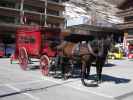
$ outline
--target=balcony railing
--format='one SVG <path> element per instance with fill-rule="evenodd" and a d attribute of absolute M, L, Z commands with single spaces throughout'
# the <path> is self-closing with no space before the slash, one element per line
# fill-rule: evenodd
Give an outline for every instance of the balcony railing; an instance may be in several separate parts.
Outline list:
<path fill-rule="evenodd" d="M 15 21 L 15 17 L 7 16 L 0 16 L 0 23 L 14 23 Z"/>
<path fill-rule="evenodd" d="M 133 21 L 133 16 L 129 16 L 124 18 L 125 22 L 128 22 Z"/>
<path fill-rule="evenodd" d="M 126 22 L 122 24 L 118 24 L 117 27 L 120 29 L 124 29 L 133 28 L 133 21 L 129 22 Z"/>
<path fill-rule="evenodd" d="M 59 4 L 59 0 L 47 0 L 53 2 L 58 2 Z"/>
<path fill-rule="evenodd" d="M 13 3 L 0 1 L 0 6 L 3 7 L 15 8 L 15 4 Z"/>
<path fill-rule="evenodd" d="M 124 17 L 133 16 L 133 8 L 129 8 L 131 9 L 124 10 L 117 13 L 117 16 L 122 17 Z"/>

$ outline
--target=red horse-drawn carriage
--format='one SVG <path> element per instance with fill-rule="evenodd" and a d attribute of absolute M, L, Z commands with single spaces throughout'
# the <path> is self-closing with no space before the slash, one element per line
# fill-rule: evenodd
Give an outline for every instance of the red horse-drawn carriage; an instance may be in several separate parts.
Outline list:
<path fill-rule="evenodd" d="M 12 58 L 16 57 L 19 61 L 19 63 L 21 67 L 23 70 L 27 70 L 29 62 L 30 64 L 31 62 L 31 58 L 36 58 L 40 59 L 40 68 L 42 72 L 43 75 L 48 75 L 49 70 L 50 58 L 56 57 L 57 53 L 58 53 L 56 49 L 53 48 L 60 43 L 60 36 L 61 30 L 58 28 L 49 28 L 45 27 L 29 26 L 22 26 L 18 28 L 16 32 L 16 50 L 14 56 Z"/>

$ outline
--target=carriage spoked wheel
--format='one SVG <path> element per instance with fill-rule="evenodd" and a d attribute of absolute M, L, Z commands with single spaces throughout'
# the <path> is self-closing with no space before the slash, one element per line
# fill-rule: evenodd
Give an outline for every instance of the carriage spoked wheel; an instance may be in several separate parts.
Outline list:
<path fill-rule="evenodd" d="M 40 67 L 41 71 L 44 76 L 48 76 L 49 72 L 50 61 L 48 57 L 49 56 L 43 55 L 40 59 Z"/>
<path fill-rule="evenodd" d="M 28 55 L 26 49 L 23 47 L 19 49 L 19 62 L 20 66 L 23 70 L 27 70 L 28 66 Z"/>

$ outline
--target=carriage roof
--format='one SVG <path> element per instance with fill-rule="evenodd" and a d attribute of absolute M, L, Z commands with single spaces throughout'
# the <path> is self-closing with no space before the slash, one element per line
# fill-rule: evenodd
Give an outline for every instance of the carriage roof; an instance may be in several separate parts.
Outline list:
<path fill-rule="evenodd" d="M 71 33 L 71 34 L 65 37 L 64 38 L 65 41 L 76 42 L 86 41 L 90 41 L 94 40 L 94 36 L 90 35 L 81 34 Z"/>

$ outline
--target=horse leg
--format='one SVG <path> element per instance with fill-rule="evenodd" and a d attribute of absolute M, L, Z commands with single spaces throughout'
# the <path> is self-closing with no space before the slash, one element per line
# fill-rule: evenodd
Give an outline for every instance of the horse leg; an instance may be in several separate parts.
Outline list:
<path fill-rule="evenodd" d="M 68 75 L 67 74 L 69 71 L 69 66 L 68 62 L 69 64 L 68 60 L 69 61 L 67 57 L 63 57 L 62 60 L 62 68 L 61 66 L 62 70 L 62 76 L 65 80 L 69 77 L 67 77 Z"/>
<path fill-rule="evenodd" d="M 86 66 L 85 62 L 82 62 L 81 71 L 81 81 L 83 85 L 86 85 L 84 80 L 85 78 L 86 70 Z"/>
<path fill-rule="evenodd" d="M 88 61 L 88 63 L 86 67 L 86 72 L 85 76 L 87 79 L 90 75 L 90 71 L 91 65 Z"/>
<path fill-rule="evenodd" d="M 99 72 L 99 81 L 101 84 L 102 80 L 102 71 L 103 65 L 100 65 Z"/>
<path fill-rule="evenodd" d="M 65 72 L 65 68 L 64 64 L 65 66 L 64 61 L 64 57 L 60 57 L 60 62 L 61 74 L 62 78 L 64 78 Z"/>
<path fill-rule="evenodd" d="M 81 81 L 84 86 L 91 87 L 97 87 L 98 85 L 97 84 L 93 84 L 85 82 L 85 80 L 86 68 L 87 67 L 85 63 L 82 63 L 81 76 Z"/>
<path fill-rule="evenodd" d="M 102 73 L 102 67 L 103 67 L 101 63 L 98 61 L 96 65 L 97 78 L 96 76 L 96 78 L 97 84 L 101 83 Z"/>
<path fill-rule="evenodd" d="M 71 60 L 69 61 L 70 65 L 70 72 L 72 78 L 74 74 L 74 64 L 73 60 Z"/>
<path fill-rule="evenodd" d="M 101 84 L 102 80 L 102 70 L 105 63 L 105 60 L 101 61 L 101 63 L 99 67 L 100 67 L 99 70 L 99 81 Z"/>
<path fill-rule="evenodd" d="M 66 65 L 64 64 L 62 64 L 62 70 L 61 68 L 62 72 L 62 78 L 65 79 L 66 79 Z"/>

